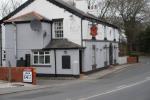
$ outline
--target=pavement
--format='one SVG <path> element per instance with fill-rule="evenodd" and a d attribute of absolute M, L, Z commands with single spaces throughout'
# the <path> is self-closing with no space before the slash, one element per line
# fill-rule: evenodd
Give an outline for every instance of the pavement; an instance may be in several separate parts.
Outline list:
<path fill-rule="evenodd" d="M 70 84 L 74 84 L 82 82 L 85 82 L 87 80 L 93 80 L 101 78 L 112 73 L 118 72 L 124 70 L 124 69 L 134 65 L 135 64 L 127 64 L 125 65 L 111 66 L 110 68 L 103 70 L 93 74 L 87 75 L 80 75 L 82 76 L 78 79 L 70 79 L 64 80 L 58 79 L 57 81 L 57 77 L 55 80 L 53 80 L 49 78 L 42 78 L 38 79 L 37 84 L 38 85 L 34 85 L 23 83 L 9 83 L 5 81 L 0 81 L 0 95 L 10 94 L 15 93 L 28 91 L 32 91 L 37 90 L 49 88 L 67 85 Z"/>

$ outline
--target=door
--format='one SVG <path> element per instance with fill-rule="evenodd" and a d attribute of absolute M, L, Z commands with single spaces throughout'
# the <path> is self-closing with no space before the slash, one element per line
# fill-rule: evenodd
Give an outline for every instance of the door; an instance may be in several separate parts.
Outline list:
<path fill-rule="evenodd" d="M 67 55 L 63 56 L 62 57 L 62 69 L 71 69 L 71 57 Z"/>
<path fill-rule="evenodd" d="M 82 50 L 79 51 L 79 55 L 80 67 L 80 75 L 83 71 L 82 70 Z"/>
<path fill-rule="evenodd" d="M 112 65 L 113 63 L 113 47 L 112 43 L 110 43 L 109 50 L 109 64 Z"/>
<path fill-rule="evenodd" d="M 26 54 L 25 57 L 25 65 L 26 67 L 30 67 L 30 54 Z"/>

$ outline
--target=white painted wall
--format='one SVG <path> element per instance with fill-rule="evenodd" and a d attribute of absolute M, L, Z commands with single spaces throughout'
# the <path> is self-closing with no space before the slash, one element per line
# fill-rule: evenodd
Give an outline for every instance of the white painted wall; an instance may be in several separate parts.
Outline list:
<path fill-rule="evenodd" d="M 25 23 L 27 24 L 16 24 L 16 28 L 14 25 L 10 24 L 6 24 L 5 27 L 6 28 L 5 33 L 6 33 L 5 36 L 6 40 L 5 38 L 5 47 L 4 45 L 3 49 L 6 50 L 6 64 L 2 66 L 8 66 L 9 64 L 8 60 L 9 61 L 11 62 L 11 66 L 16 66 L 16 59 L 19 60 L 22 56 L 25 60 L 25 54 L 31 54 L 31 50 L 34 49 L 41 49 L 45 47 L 50 41 L 51 37 L 50 24 L 44 23 L 42 23 L 42 28 L 41 32 L 37 32 L 32 30 L 29 23 Z M 46 31 L 47 36 L 44 39 L 43 35 Z M 17 54 L 16 51 L 16 39 L 17 41 Z M 17 40 L 16 37 L 16 33 L 17 35 Z"/>
<path fill-rule="evenodd" d="M 114 41 L 115 38 L 118 43 L 119 39 L 119 33 L 117 29 L 110 27 L 106 26 L 106 30 L 104 29 L 104 25 L 100 24 L 98 24 L 97 27 L 98 29 L 96 39 L 99 40 L 104 40 L 105 36 L 107 39 L 107 40 L 112 41 Z M 83 20 L 83 39 L 92 39 L 92 36 L 90 34 L 90 30 L 92 22 L 85 20 Z"/>
<path fill-rule="evenodd" d="M 116 64 L 120 63 L 119 62 L 119 48 L 118 43 L 114 43 L 112 44 L 113 46 L 113 60 L 114 58 L 113 63 L 115 64 L 114 60 L 116 60 Z"/>
<path fill-rule="evenodd" d="M 55 61 L 54 50 L 51 50 L 50 53 L 50 65 L 45 66 L 47 67 L 40 65 L 42 66 L 38 65 L 38 67 L 33 67 L 36 68 L 36 72 L 39 74 L 55 74 Z M 33 61 L 31 61 L 33 66 L 36 66 L 34 65 L 33 65 Z M 31 56 L 32 58 L 33 60 L 33 55 Z"/>
<path fill-rule="evenodd" d="M 71 41 L 81 45 L 81 18 L 78 17 L 63 9 L 58 7 L 57 6 L 52 4 L 45 0 L 36 0 L 31 4 L 15 15 L 11 18 L 14 18 L 21 15 L 28 13 L 32 11 L 34 11 L 42 15 L 51 20 L 53 19 L 64 18 L 64 37 L 69 39 Z M 105 28 L 107 29 L 106 34 L 105 32 L 104 34 L 104 29 L 103 25 L 98 25 L 98 35 L 95 37 L 99 40 L 103 40 L 104 38 L 105 33 L 108 39 L 109 40 L 113 40 L 114 38 L 114 29 L 109 27 Z M 86 20 L 85 20 L 83 22 L 83 31 L 84 39 L 91 39 L 90 30 L 90 26 L 87 24 L 92 23 Z M 77 6 L 79 6 L 78 8 L 82 9 L 82 6 L 84 9 L 85 5 L 80 5 L 87 1 L 83 0 L 80 0 L 82 1 L 77 1 Z M 115 35 L 118 40 L 119 36 L 117 32 L 115 32 L 116 35 Z M 110 36 L 110 32 L 111 30 L 111 34 Z"/>
<path fill-rule="evenodd" d="M 127 56 L 123 56 L 125 57 L 119 57 L 118 62 L 120 64 L 127 64 Z"/>
<path fill-rule="evenodd" d="M 34 11 L 44 16 L 50 20 L 55 19 L 64 18 L 64 37 L 69 39 L 69 40 L 78 44 L 81 44 L 81 19 L 78 17 L 73 15 L 67 11 L 63 9 L 58 7 L 58 6 L 52 4 L 45 0 L 35 0 L 33 3 L 28 6 L 18 13 L 11 18 L 14 18 L 18 16 L 23 15 L 30 12 Z"/>
<path fill-rule="evenodd" d="M 91 71 L 92 70 L 93 60 L 93 52 L 92 45 L 96 45 L 96 61 L 97 67 L 95 68 L 100 68 L 104 67 L 104 62 L 107 61 L 109 62 L 109 53 L 108 49 L 107 52 L 105 48 L 104 50 L 104 46 L 110 44 L 106 42 L 96 42 L 92 41 L 94 42 L 91 41 L 87 42 L 89 41 L 85 41 L 85 44 L 86 48 L 83 55 L 83 60 L 84 58 L 83 65 L 83 70 L 84 72 Z"/>
<path fill-rule="evenodd" d="M 88 3 L 87 2 L 89 1 L 85 0 L 75 0 L 76 5 L 76 9 L 77 8 L 81 10 L 86 13 L 88 12 Z"/>
<path fill-rule="evenodd" d="M 56 63 L 57 67 L 57 74 L 64 74 L 75 75 L 79 75 L 79 50 L 57 50 L 56 53 L 57 65 Z M 71 58 L 71 69 L 62 69 L 62 56 L 64 55 L 69 55 Z M 64 54 L 64 51 L 67 51 L 67 54 Z"/>
<path fill-rule="evenodd" d="M 16 31 L 15 30 L 15 26 L 11 25 L 7 25 L 5 28 L 5 33 L 8 33 L 4 35 L 6 36 L 3 37 L 6 37 L 5 42 L 5 46 L 3 47 L 6 47 L 2 49 L 5 50 L 6 50 L 6 59 L 5 63 L 2 64 L 6 64 L 2 66 L 16 66 L 16 62 L 15 51 L 15 35 Z"/>
<path fill-rule="evenodd" d="M 4 50 L 5 46 L 5 28 L 4 24 L 1 24 L 2 30 L 2 56 L 4 56 L 4 52 L 3 52 L 5 49 Z M 2 60 L 2 66 L 4 67 L 6 64 L 6 60 Z"/>
<path fill-rule="evenodd" d="M 86 47 L 84 51 L 83 58 L 83 72 L 91 71 L 92 70 L 93 60 L 92 62 L 93 58 L 93 52 L 92 45 L 96 45 L 96 63 L 97 67 L 95 68 L 99 69 L 97 68 L 101 68 L 105 67 L 104 63 L 107 62 L 107 65 L 111 65 L 109 63 L 109 50 L 110 42 L 94 41 L 85 41 L 85 43 L 84 43 Z M 115 47 L 113 46 L 117 47 L 117 48 L 114 48 L 113 49 L 113 64 L 115 64 L 114 61 L 115 59 L 117 64 L 119 62 L 118 53 L 118 47 L 118 43 L 114 43 L 114 42 L 112 43 L 113 47 Z M 106 46 L 108 48 L 103 48 Z"/>
<path fill-rule="evenodd" d="M 66 38 L 71 41 L 80 45 L 81 43 L 81 18 L 78 17 L 72 14 L 67 11 L 52 4 L 45 0 L 35 0 L 34 2 L 18 13 L 11 18 L 13 18 L 34 11 L 46 17 L 51 20 L 54 19 L 63 18 L 64 24 L 64 38 Z M 41 49 L 47 45 L 47 44 L 50 40 L 50 24 L 42 24 L 43 28 L 42 32 L 40 33 L 36 33 L 31 30 L 29 24 L 21 24 L 17 25 L 17 32 L 19 33 L 17 36 L 18 40 L 18 44 L 17 44 L 19 49 L 18 52 L 18 60 L 20 57 L 24 57 L 25 54 L 31 53 L 31 49 Z M 83 71 L 89 71 L 92 69 L 91 64 L 92 66 L 91 59 L 91 45 L 93 44 L 97 45 L 97 56 L 96 54 L 97 61 L 96 61 L 98 66 L 96 67 L 99 68 L 104 67 L 104 62 L 107 61 L 109 65 L 109 49 L 103 50 L 104 45 L 108 45 L 106 46 L 109 47 L 109 42 L 92 42 L 84 45 L 88 47 L 84 50 L 84 66 Z M 4 36 L 6 40 L 5 41 L 6 44 L 4 44 L 3 49 L 6 49 L 7 54 L 6 58 L 7 58 L 6 66 L 8 66 L 8 61 L 12 60 L 11 61 L 11 65 L 15 66 L 15 53 L 14 42 L 15 44 L 14 26 L 10 25 L 6 25 L 5 33 L 4 31 L 3 34 L 6 33 L 6 35 Z M 79 51 L 77 50 L 72 51 L 68 51 L 68 54 L 72 55 L 72 59 L 71 62 L 73 62 L 72 67 L 70 70 L 63 70 L 61 67 L 61 56 L 63 55 L 63 51 L 59 50 L 57 53 L 58 62 L 60 62 L 60 63 L 57 63 L 58 69 L 57 68 L 58 74 L 69 74 L 78 75 L 79 73 Z M 98 34 L 96 37 L 97 40 L 104 40 L 104 36 L 106 35 L 108 40 L 113 41 L 115 36 L 117 41 L 119 41 L 119 34 L 117 30 L 114 33 L 114 29 L 110 27 L 106 26 L 106 33 L 104 30 L 104 26 L 100 24 L 98 26 Z M 83 20 L 83 38 L 86 39 L 91 39 L 90 30 L 91 27 L 89 25 L 90 22 L 86 20 Z M 47 70 L 48 68 L 44 68 L 40 67 L 36 69 L 40 73 L 53 73 L 54 71 L 54 64 L 52 64 L 52 67 Z M 46 30 L 48 32 L 47 37 L 46 37 L 43 42 L 43 34 Z"/>

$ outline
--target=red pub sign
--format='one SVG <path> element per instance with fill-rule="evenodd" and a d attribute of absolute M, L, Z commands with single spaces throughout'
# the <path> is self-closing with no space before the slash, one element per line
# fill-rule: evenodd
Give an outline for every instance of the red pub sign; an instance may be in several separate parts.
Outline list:
<path fill-rule="evenodd" d="M 90 30 L 91 32 L 89 33 L 93 36 L 91 37 L 95 37 L 97 35 L 97 31 L 98 29 L 96 25 L 92 25 L 91 29 Z"/>

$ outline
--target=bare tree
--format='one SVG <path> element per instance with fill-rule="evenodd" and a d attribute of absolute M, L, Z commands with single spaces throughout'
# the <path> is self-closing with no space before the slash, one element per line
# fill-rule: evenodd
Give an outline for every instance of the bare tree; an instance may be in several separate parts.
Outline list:
<path fill-rule="evenodd" d="M 2 18 L 6 16 L 11 12 L 15 10 L 17 8 L 22 4 L 22 0 L 3 0 L 2 2 L 1 0 L 0 11 L 0 17 Z"/>
<path fill-rule="evenodd" d="M 134 47 L 135 45 L 134 41 L 136 37 L 136 33 L 138 32 L 139 28 L 139 24 L 143 21 L 144 21 L 146 16 L 148 12 L 149 7 L 148 4 L 148 0 L 111 0 L 111 8 L 115 9 L 116 11 L 115 17 L 116 16 L 121 17 L 125 31 L 126 34 L 128 39 L 128 49 L 131 51 L 135 49 Z"/>

